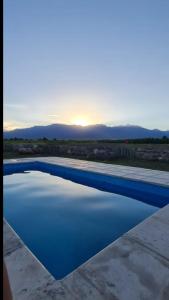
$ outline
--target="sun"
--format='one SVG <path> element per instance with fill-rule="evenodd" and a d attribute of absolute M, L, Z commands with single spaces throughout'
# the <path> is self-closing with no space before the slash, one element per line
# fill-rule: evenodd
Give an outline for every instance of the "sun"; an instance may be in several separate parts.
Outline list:
<path fill-rule="evenodd" d="M 82 126 L 87 126 L 88 124 L 88 122 L 84 119 L 77 119 L 73 122 L 75 125 Z"/>

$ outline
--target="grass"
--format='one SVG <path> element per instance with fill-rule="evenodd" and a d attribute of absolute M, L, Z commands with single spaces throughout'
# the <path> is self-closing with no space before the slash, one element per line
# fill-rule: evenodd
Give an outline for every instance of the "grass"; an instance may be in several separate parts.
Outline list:
<path fill-rule="evenodd" d="M 102 160 L 94 160 L 88 159 L 85 157 L 79 157 L 73 158 L 75 157 L 69 157 L 72 158 L 76 159 L 85 160 L 99 162 L 103 162 L 109 164 L 115 164 L 128 166 L 137 167 L 155 170 L 165 171 L 169 171 L 169 163 L 165 162 L 155 161 L 149 161 L 125 159 L 115 159 L 110 161 Z M 48 155 L 41 155 L 37 154 L 31 155 L 22 155 L 10 152 L 5 152 L 3 156 L 4 159 L 26 158 L 31 158 L 43 156 L 44 157 L 51 157 Z M 52 156 L 54 156 L 53 154 Z M 66 157 L 68 157 L 67 155 Z"/>

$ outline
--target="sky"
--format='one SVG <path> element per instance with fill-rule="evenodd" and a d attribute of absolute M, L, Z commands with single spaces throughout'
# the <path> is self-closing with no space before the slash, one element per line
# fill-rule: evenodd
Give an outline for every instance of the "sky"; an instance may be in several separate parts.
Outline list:
<path fill-rule="evenodd" d="M 142 126 L 150 129 L 157 128 L 164 130 L 169 129 L 169 0 L 163 0 L 28 0 L 4 0 L 4 128 L 8 130 L 16 128 L 58 123 L 86 125 L 90 124 L 123 125 L 129 124 Z"/>

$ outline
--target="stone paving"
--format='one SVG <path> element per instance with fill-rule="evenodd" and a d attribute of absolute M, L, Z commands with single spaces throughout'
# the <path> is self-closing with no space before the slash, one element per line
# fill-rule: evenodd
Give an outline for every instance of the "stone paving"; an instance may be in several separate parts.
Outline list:
<path fill-rule="evenodd" d="M 50 300 L 54 299 L 59 300 L 84 300 L 82 299 L 93 300 L 169 300 L 169 205 L 167 205 L 125 234 L 93 257 L 74 271 L 61 280 L 55 280 L 23 243 L 6 221 L 4 221 L 4 255 L 14 296 L 14 300 L 35 300 L 42 299 Z M 42 161 L 64 166 L 76 168 L 99 173 L 103 173 L 136 180 L 149 182 L 169 187 L 169 173 L 167 172 L 131 167 L 105 164 L 64 158 L 54 158 L 19 159 L 15 160 L 5 160 L 4 163 L 13 163 L 31 161 Z"/>
<path fill-rule="evenodd" d="M 78 169 L 90 171 L 100 173 L 122 177 L 141 181 L 145 181 L 157 184 L 169 186 L 169 172 L 163 171 L 153 170 L 135 167 L 131 167 L 119 165 L 115 165 L 102 163 L 79 160 L 67 158 L 53 157 L 38 157 L 38 158 L 31 159 L 33 158 L 16 159 L 4 160 L 4 163 L 8 163 L 8 162 L 12 163 L 28 161 L 30 162 L 34 161 L 38 161 L 71 167 Z"/>

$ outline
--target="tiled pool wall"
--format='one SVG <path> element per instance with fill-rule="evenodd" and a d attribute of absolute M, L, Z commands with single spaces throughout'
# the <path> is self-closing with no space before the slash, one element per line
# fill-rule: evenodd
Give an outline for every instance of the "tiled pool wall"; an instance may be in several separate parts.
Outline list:
<path fill-rule="evenodd" d="M 6 222 L 4 224 L 4 255 L 8 270 L 14 298 L 18 300 L 34 300 L 38 299 L 51 300 L 96 300 L 112 299 L 121 300 L 164 300 L 169 299 L 169 231 L 169 205 L 167 205 L 135 227 L 104 249 L 62 280 L 55 280 L 25 246 L 19 238 Z M 78 178 L 80 168 L 80 183 L 91 186 L 91 180 L 97 180 L 97 184 L 100 185 L 99 179 L 102 174 L 103 189 L 110 182 L 110 178 L 119 177 L 116 183 L 118 189 L 127 175 L 129 183 L 132 179 L 133 188 L 138 190 L 138 186 L 144 190 L 146 183 L 152 183 L 152 189 L 157 187 L 153 184 L 158 184 L 157 190 L 164 197 L 162 206 L 167 203 L 169 187 L 169 173 L 165 172 L 140 169 L 139 168 L 116 166 L 96 163 L 82 162 L 77 160 L 53 158 L 39 158 L 39 162 L 32 159 L 15 160 L 8 160 L 4 167 L 4 172 L 7 174 L 29 170 L 37 170 L 49 173 L 54 172 L 62 174 L 61 177 L 70 179 L 70 175 L 73 176 L 72 180 L 79 182 Z M 158 196 L 155 192 L 151 191 L 151 196 L 155 197 L 155 203 L 158 204 Z M 137 183 L 137 179 L 143 181 Z"/>
<path fill-rule="evenodd" d="M 56 175 L 75 182 L 78 183 L 101 190 L 109 192 L 118 193 L 122 195 L 132 197 L 136 199 L 161 208 L 169 203 L 168 194 L 168 188 L 150 183 L 142 182 L 141 181 L 118 177 L 85 170 L 81 170 L 70 167 L 56 165 L 48 163 L 38 162 L 34 162 L 30 163 L 28 162 L 24 162 L 26 163 L 6 164 L 4 166 L 4 175 L 7 175 L 19 172 L 22 172 L 30 170 L 35 170 L 48 173 L 52 175 Z"/>

